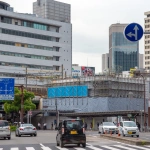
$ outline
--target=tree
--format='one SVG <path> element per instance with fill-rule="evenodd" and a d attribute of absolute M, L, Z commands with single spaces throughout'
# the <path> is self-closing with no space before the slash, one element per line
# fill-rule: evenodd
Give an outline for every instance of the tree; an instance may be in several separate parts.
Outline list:
<path fill-rule="evenodd" d="M 21 90 L 17 88 L 15 88 L 15 96 L 14 101 L 5 101 L 4 106 L 4 110 L 8 115 L 8 113 L 12 113 L 14 112 L 19 113 L 19 112 L 21 109 Z M 34 93 L 32 92 L 30 92 L 26 90 L 24 90 L 23 94 L 24 106 L 23 104 L 24 111 L 27 111 L 36 109 L 36 106 L 33 102 L 32 104 L 32 100 L 34 97 Z"/>

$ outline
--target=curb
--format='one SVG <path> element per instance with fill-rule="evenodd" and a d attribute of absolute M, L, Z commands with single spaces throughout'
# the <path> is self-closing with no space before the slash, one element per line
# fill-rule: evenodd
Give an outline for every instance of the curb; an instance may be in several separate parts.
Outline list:
<path fill-rule="evenodd" d="M 137 139 L 136 140 L 134 139 L 135 140 L 129 139 L 128 139 L 125 137 L 116 136 L 110 135 L 100 135 L 100 137 L 112 140 L 124 143 L 134 145 L 150 145 L 150 141 L 141 140 Z"/>

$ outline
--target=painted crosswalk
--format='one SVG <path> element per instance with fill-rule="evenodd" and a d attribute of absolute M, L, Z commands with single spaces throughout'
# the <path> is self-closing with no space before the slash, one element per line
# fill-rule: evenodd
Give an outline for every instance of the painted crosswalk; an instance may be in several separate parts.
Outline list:
<path fill-rule="evenodd" d="M 1 147 L 0 145 L 0 150 L 150 150 L 150 146 L 141 146 L 129 145 L 125 144 L 122 144 L 118 145 L 99 145 L 95 146 L 91 145 L 87 145 L 86 148 L 73 146 L 67 146 L 63 148 L 62 148 L 58 146 L 49 146 L 39 145 L 37 148 L 37 146 L 35 147 L 27 146 L 23 148 L 22 146 L 20 147 L 21 146 L 16 147 L 18 146 L 11 147 L 7 148 L 9 147 Z"/>

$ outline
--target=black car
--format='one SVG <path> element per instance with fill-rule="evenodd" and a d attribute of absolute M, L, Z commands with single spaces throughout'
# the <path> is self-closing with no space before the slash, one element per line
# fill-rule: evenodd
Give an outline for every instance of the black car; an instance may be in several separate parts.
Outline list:
<path fill-rule="evenodd" d="M 79 147 L 81 143 L 83 147 L 86 147 L 86 140 L 85 131 L 83 123 L 83 121 L 79 119 L 66 119 L 68 120 L 64 120 L 60 123 L 59 124 L 58 130 L 57 134 L 56 139 L 57 146 L 63 147 L 66 144 L 77 144 Z"/>

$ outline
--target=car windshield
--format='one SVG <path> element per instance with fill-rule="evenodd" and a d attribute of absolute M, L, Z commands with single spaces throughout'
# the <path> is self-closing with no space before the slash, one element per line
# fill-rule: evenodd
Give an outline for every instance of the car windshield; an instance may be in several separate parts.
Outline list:
<path fill-rule="evenodd" d="M 124 126 L 129 127 L 137 127 L 135 122 L 124 122 Z"/>
<path fill-rule="evenodd" d="M 0 121 L 0 127 L 7 126 L 8 126 L 8 122 L 2 121 Z"/>
<path fill-rule="evenodd" d="M 106 126 L 115 126 L 115 124 L 111 122 L 103 122 L 103 125 Z"/>
<path fill-rule="evenodd" d="M 32 126 L 34 125 L 30 124 L 22 124 L 21 126 L 23 127 Z"/>
<path fill-rule="evenodd" d="M 64 127 L 67 128 L 79 128 L 83 127 L 83 121 L 81 120 L 66 120 L 68 121 L 64 121 Z"/>

